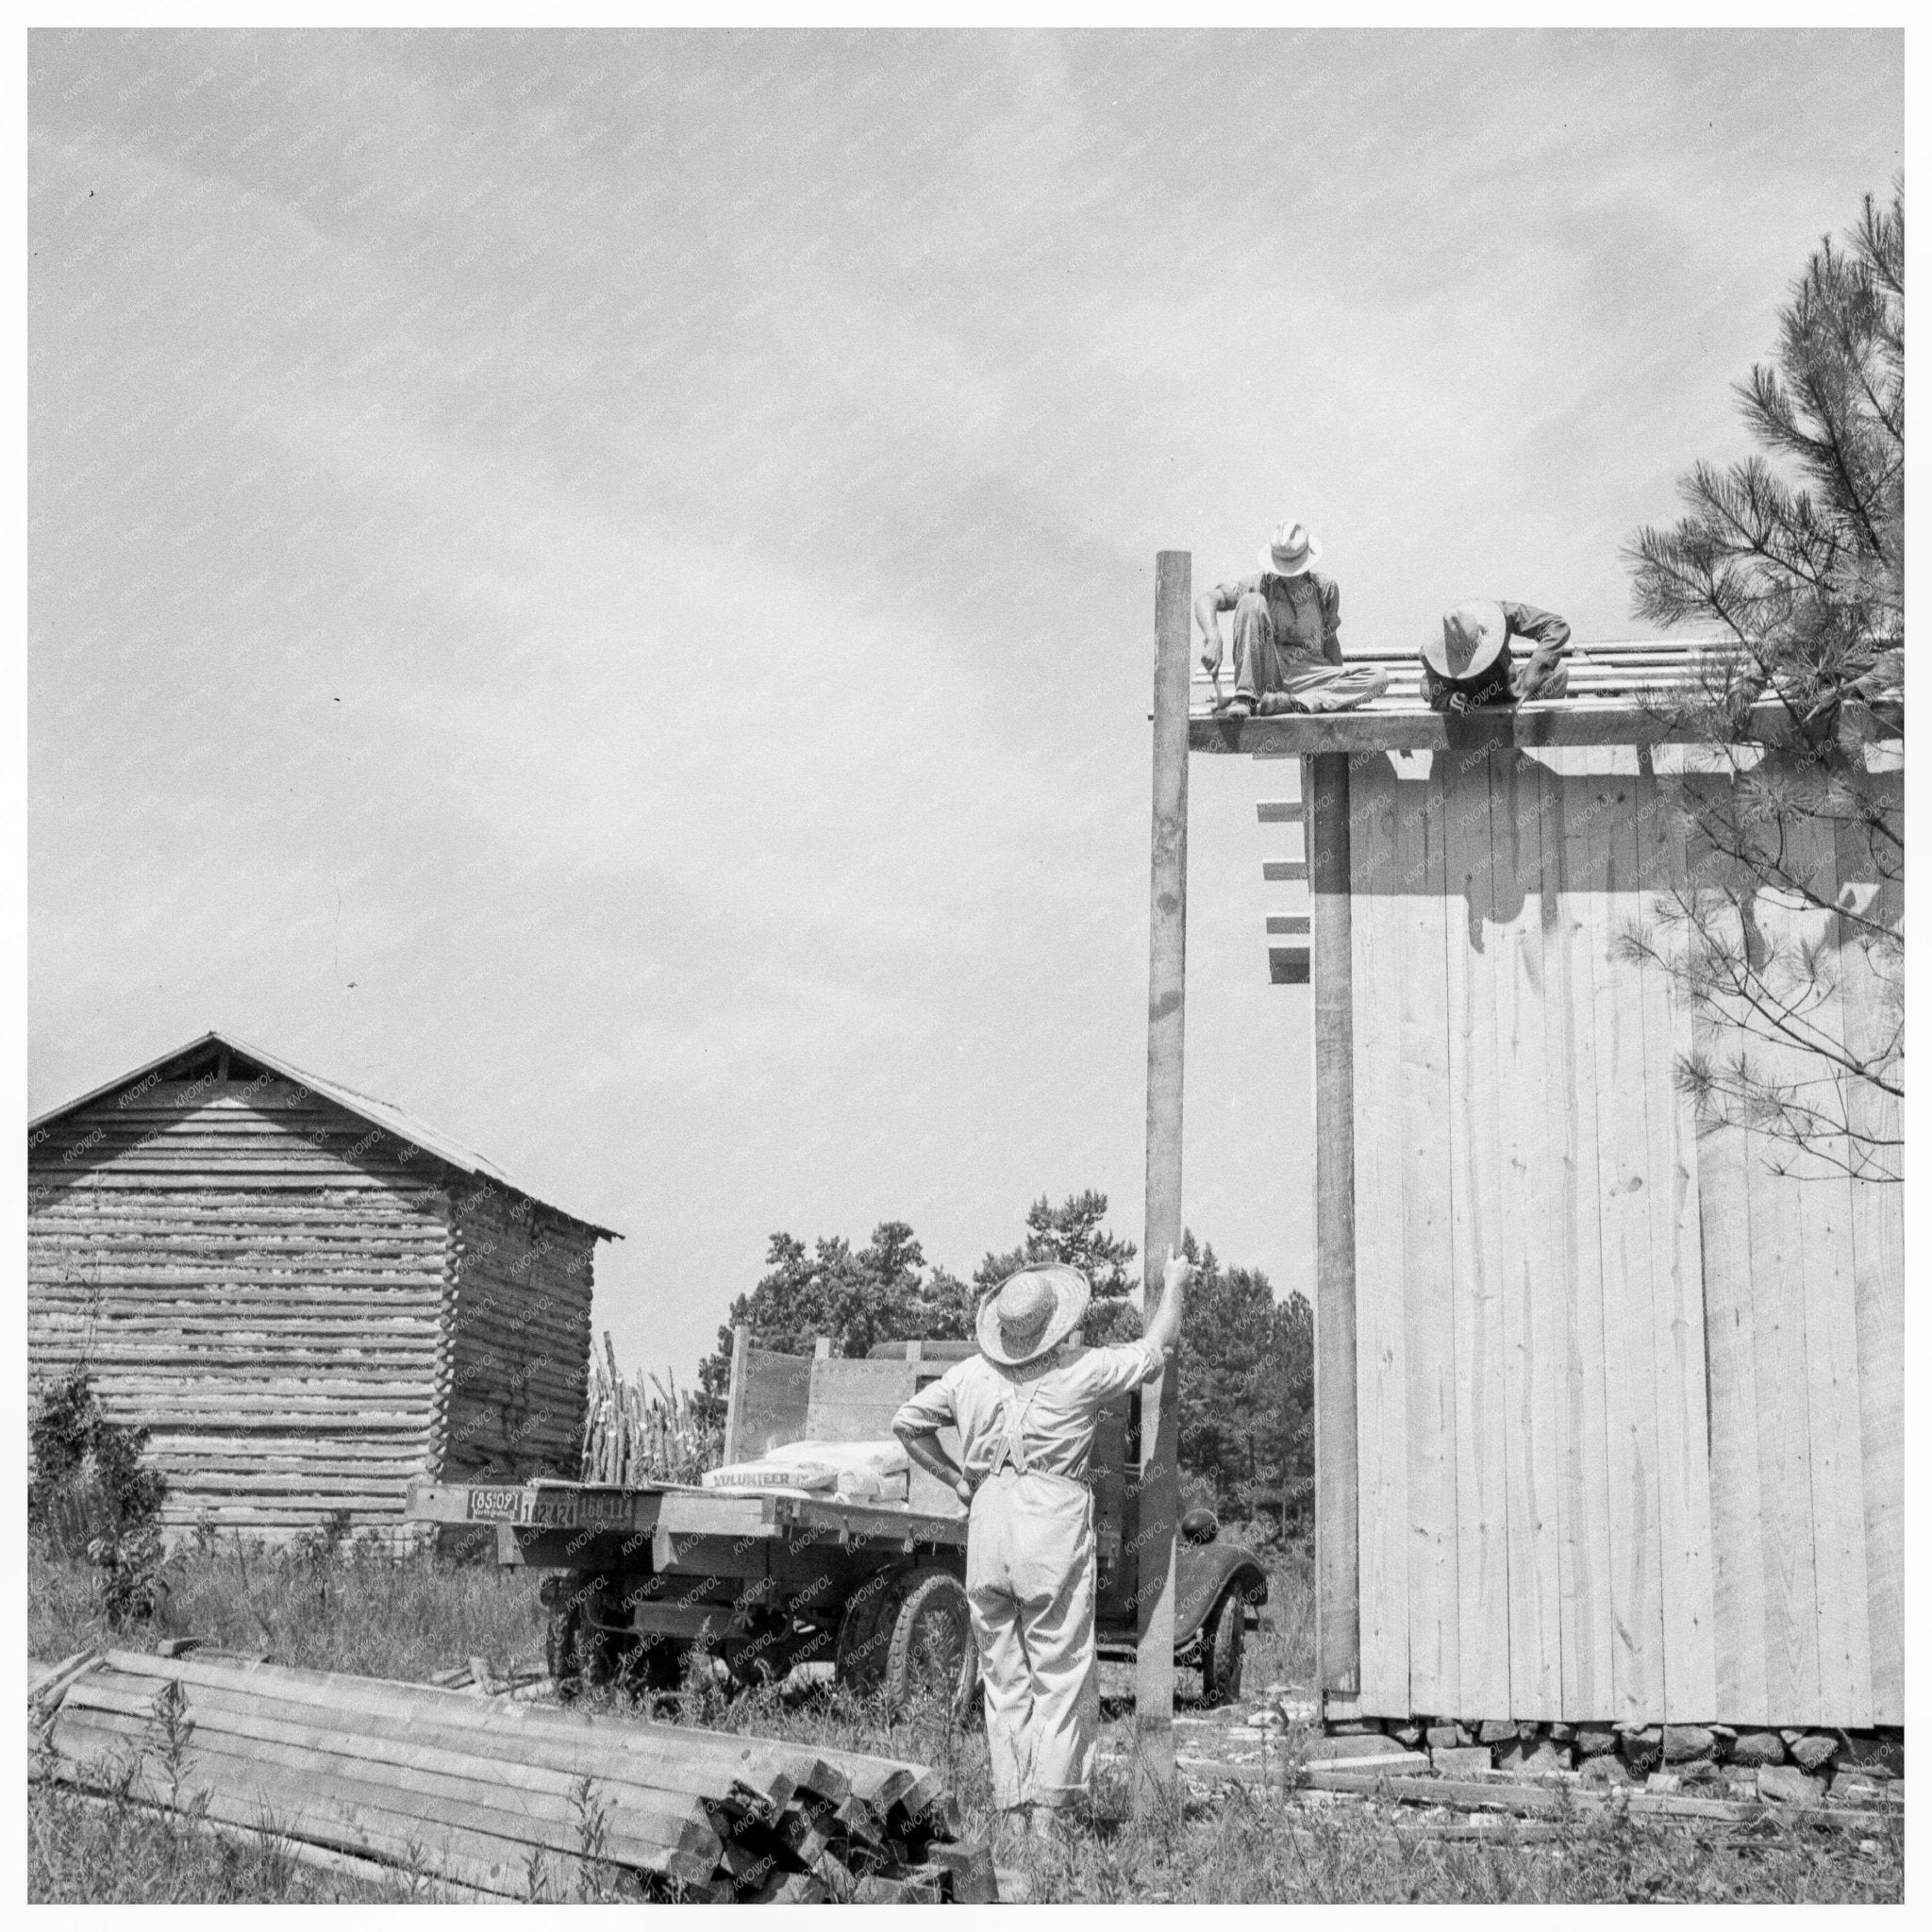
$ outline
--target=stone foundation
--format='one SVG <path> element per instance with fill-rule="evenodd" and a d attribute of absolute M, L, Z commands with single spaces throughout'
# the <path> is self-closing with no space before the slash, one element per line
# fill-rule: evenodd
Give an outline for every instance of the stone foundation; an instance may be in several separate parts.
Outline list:
<path fill-rule="evenodd" d="M 1407 1720 L 1353 1719 L 1324 1726 L 1330 1738 L 1385 1735 L 1392 1747 L 1426 1755 L 1434 1774 L 1454 1777 L 1506 1775 L 1531 1779 L 1572 1773 L 1592 1787 L 1623 1786 L 1719 1798 L 1769 1800 L 1799 1807 L 1835 1801 L 1874 1807 L 1904 1802 L 1904 1739 L 1902 1729 L 1841 1731 L 1735 1727 L 1714 1723 L 1699 1724 L 1550 1724 L 1418 1715 Z"/>

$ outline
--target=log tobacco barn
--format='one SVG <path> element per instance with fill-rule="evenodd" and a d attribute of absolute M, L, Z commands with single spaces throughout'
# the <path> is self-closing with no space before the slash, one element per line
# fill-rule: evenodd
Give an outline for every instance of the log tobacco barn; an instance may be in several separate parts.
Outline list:
<path fill-rule="evenodd" d="M 1692 675 L 1684 644 L 1580 647 L 1566 700 L 1446 720 L 1420 704 L 1413 659 L 1383 658 L 1395 683 L 1373 707 L 1351 713 L 1226 721 L 1198 680 L 1189 731 L 1192 750 L 1302 758 L 1300 797 L 1261 799 L 1262 822 L 1304 826 L 1302 855 L 1268 862 L 1269 879 L 1307 881 L 1306 906 L 1267 920 L 1274 979 L 1311 983 L 1315 1052 L 1318 1669 L 1327 1717 L 1857 1727 L 1903 1725 L 1903 1188 L 1812 1166 L 1781 1178 L 1758 1136 L 1700 1125 L 1672 1075 L 1694 1025 L 1665 968 L 1635 963 L 1618 941 L 1690 874 L 1679 789 L 1714 782 L 1644 692 Z M 1864 1052 L 1889 1024 L 1884 990 L 1850 922 L 1758 896 L 1757 918 L 1826 948 L 1825 1024 Z M 1896 923 L 1901 890 L 1828 827 L 1815 834 L 1814 881 L 1829 902 Z M 1896 744 L 1867 742 L 1868 768 L 1898 771 Z"/>
<path fill-rule="evenodd" d="M 587 1400 L 593 1247 L 613 1233 L 535 1198 L 484 1160 L 383 1104 L 213 1032 L 29 1123 L 28 1379 L 36 1387 L 84 1363 L 109 1415 L 151 1429 L 150 1457 L 168 1478 L 167 1530 L 176 1536 L 198 1524 L 276 1541 L 346 1511 L 349 1524 L 399 1538 L 406 1488 L 414 1479 L 575 1472 Z"/>

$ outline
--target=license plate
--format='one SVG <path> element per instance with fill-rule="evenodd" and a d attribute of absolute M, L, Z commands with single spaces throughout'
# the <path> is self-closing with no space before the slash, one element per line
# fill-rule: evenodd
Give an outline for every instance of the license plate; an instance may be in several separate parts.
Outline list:
<path fill-rule="evenodd" d="M 627 1526 L 632 1519 L 632 1501 L 628 1495 L 587 1493 L 575 1499 L 577 1506 L 575 1520 L 578 1524 L 589 1526 Z"/>
<path fill-rule="evenodd" d="M 495 1488 L 472 1487 L 468 1491 L 468 1518 L 473 1521 L 515 1522 L 522 1520 L 523 1504 L 526 1492 L 520 1487 Z"/>

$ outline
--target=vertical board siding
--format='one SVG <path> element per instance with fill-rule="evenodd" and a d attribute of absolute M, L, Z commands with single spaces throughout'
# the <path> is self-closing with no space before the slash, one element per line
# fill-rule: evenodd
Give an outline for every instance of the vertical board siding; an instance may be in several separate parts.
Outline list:
<path fill-rule="evenodd" d="M 1606 1420 L 1610 1507 L 1611 1715 L 1633 1721 L 1661 1716 L 1663 1638 L 1651 1223 L 1653 1196 L 1641 999 L 1634 971 L 1618 954 L 1625 933 L 1640 918 L 1634 758 L 1617 747 L 1591 756 L 1585 793 L 1589 826 L 1593 1025 L 1597 1047 L 1597 1187 L 1604 1271 Z"/>
<path fill-rule="evenodd" d="M 1754 1233 L 1752 1282 L 1757 1408 L 1755 1416 L 1765 1567 L 1765 1667 L 1767 1702 L 1781 1724 L 1820 1723 L 1817 1584 L 1813 1546 L 1808 1389 L 1804 1316 L 1804 1237 L 1797 1187 L 1773 1174 L 1761 1137 L 1751 1136 L 1748 1175 Z"/>
<path fill-rule="evenodd" d="M 1494 855 L 1490 824 L 1487 757 L 1448 754 L 1444 759 L 1445 872 L 1448 908 L 1447 961 L 1452 1293 L 1455 1323 L 1459 1711 L 1477 1718 L 1503 1718 L 1509 1697 L 1507 1517 L 1504 1453 L 1507 1400 L 1499 1277 L 1501 1199 L 1493 982 Z"/>
<path fill-rule="evenodd" d="M 1509 1715 L 1546 1721 L 1561 1718 L 1559 1450 L 1557 1385 L 1560 1355 L 1554 1321 L 1561 1306 L 1554 1291 L 1557 1263 L 1552 1241 L 1556 1173 L 1548 1149 L 1549 1084 L 1544 1065 L 1541 774 L 1538 763 L 1514 752 L 1489 758 L 1493 905 L 1491 936 L 1496 1015 L 1498 1288 L 1505 1349 L 1504 1458 L 1506 1476 L 1509 1625 Z"/>
<path fill-rule="evenodd" d="M 1605 1326 L 1595 1096 L 1599 1091 L 1593 1017 L 1595 973 L 1591 930 L 1588 760 L 1582 751 L 1566 747 L 1551 754 L 1544 834 L 1546 913 L 1545 1014 L 1550 1105 L 1548 1154 L 1555 1173 L 1557 1227 L 1552 1237 L 1558 1274 L 1551 1291 L 1561 1298 L 1563 1316 L 1563 1476 L 1561 1516 L 1562 1695 L 1564 1716 L 1574 1720 L 1604 1717 L 1612 1709 L 1612 1620 L 1609 1595 L 1610 1524 L 1606 1404 Z"/>
<path fill-rule="evenodd" d="M 1862 1724 L 1873 1722 L 1857 1361 L 1857 1336 L 1850 1179 L 1833 1166 L 1844 1150 L 1827 1143 L 1820 1156 L 1754 1136 L 1750 1181 L 1756 1216 L 1778 1228 L 1790 1252 L 1769 1260 L 1757 1284 L 1761 1307 L 1767 1287 L 1775 1297 L 1780 1374 L 1773 1407 L 1805 1444 L 1802 1463 L 1790 1445 L 1775 1453 L 1777 1523 L 1768 1533 L 1780 1582 L 1772 1621 L 1771 1703 L 1776 1722 Z M 1753 902 L 1757 929 L 1770 951 L 1768 975 L 1777 989 L 1792 989 L 1807 949 L 1828 941 L 1835 916 L 1792 893 L 1759 891 Z M 1786 858 L 1792 873 L 1827 904 L 1835 897 L 1836 849 L 1818 826 L 1789 827 Z M 1762 1073 L 1804 1091 L 1823 1071 L 1812 1056 L 1776 1041 L 1751 1041 L 1748 1051 Z M 1835 1044 L 1843 1039 L 1841 1002 L 1828 981 L 1805 1000 L 1805 1021 Z"/>
<path fill-rule="evenodd" d="M 1407 1434 L 1409 1689 L 1412 1708 L 1425 1714 L 1453 1718 L 1460 1712 L 1457 1474 L 1457 1388 L 1448 1150 L 1450 1108 L 1447 1015 L 1447 924 L 1441 761 L 1434 758 L 1425 777 L 1391 777 L 1396 813 L 1395 895 L 1399 982 L 1397 1105 L 1402 1238 L 1404 1382 Z"/>
<path fill-rule="evenodd" d="M 1687 1014 L 1663 963 L 1649 961 L 1632 965 L 1642 1013 L 1652 1267 L 1653 1356 L 1656 1376 L 1659 1577 L 1664 1617 L 1662 1710 L 1667 1720 L 1690 1723 L 1708 1719 L 1714 1713 L 1715 1683 L 1709 1535 L 1709 1484 L 1704 1322 L 1693 1111 L 1678 1087 L 1678 1067 L 1690 1043 Z M 1657 777 L 1645 752 L 1636 780 L 1634 815 L 1641 892 L 1639 935 L 1670 961 L 1681 958 L 1681 925 L 1675 919 L 1687 875 L 1680 779 Z"/>
<path fill-rule="evenodd" d="M 1769 1725 L 1782 1721 L 1770 1705 L 1766 1663 L 1768 1575 L 1763 1528 L 1764 1505 L 1757 1450 L 1758 1390 L 1750 1166 L 1758 1157 L 1746 1133 L 1733 1127 L 1713 1127 L 1703 1133 L 1698 1145 L 1705 1317 L 1709 1403 L 1714 1710 L 1735 1724 Z M 1722 1047 L 1707 1023 L 1697 1029 L 1697 1043 L 1707 1051 Z"/>
<path fill-rule="evenodd" d="M 1791 1156 L 1762 1133 L 1700 1124 L 1677 1076 L 1687 1053 L 1735 1054 L 1740 1041 L 1721 1009 L 1693 1011 L 1672 976 L 1688 942 L 1680 897 L 1727 884 L 1681 808 L 1716 779 L 1664 771 L 1628 747 L 1575 747 L 1546 755 L 1439 753 L 1424 778 L 1400 774 L 1379 755 L 1355 767 L 1351 815 L 1357 1372 L 1348 1391 L 1360 1486 L 1349 1529 L 1360 1548 L 1361 1708 L 1366 1715 L 1857 1726 L 1903 1723 L 1902 1252 L 1899 1188 Z M 1899 1010 L 1849 911 L 1897 920 L 1900 895 L 1848 836 L 1810 833 L 1791 846 L 1822 907 L 1755 893 L 1751 917 L 1773 948 L 1824 944 L 1828 973 L 1808 1010 L 1825 1036 L 1869 1057 L 1892 1036 Z M 1817 1058 L 1754 1042 L 1748 1050 L 1774 1078 L 1818 1080 Z M 1895 1103 L 1861 1084 L 1855 1121 L 1895 1136 Z"/>
<path fill-rule="evenodd" d="M 1408 1646 L 1407 1405 L 1405 1387 L 1403 1229 L 1400 1181 L 1400 1028 L 1385 1022 L 1354 1027 L 1357 1392 L 1360 1589 L 1360 1695 L 1364 1710 L 1407 1710 L 1411 1707 Z M 1400 958 L 1396 787 L 1387 757 L 1374 754 L 1353 763 L 1349 784 L 1352 986 L 1397 987 Z"/>
<path fill-rule="evenodd" d="M 163 1525 L 176 1535 L 203 1520 L 223 1530 L 280 1539 L 344 1510 L 353 1527 L 394 1524 L 409 1481 L 431 1472 L 432 1400 L 447 1246 L 441 1190 L 407 1166 L 397 1143 L 316 1096 L 280 1081 L 148 1081 L 52 1123 L 29 1150 L 28 1365 L 35 1386 L 84 1364 L 108 1416 L 150 1430 L 149 1457 L 170 1483 Z"/>
<path fill-rule="evenodd" d="M 1859 1426 L 1873 1723 L 1904 1724 L 1903 1387 L 1904 1383 L 1902 1150 L 1892 1142 L 1901 1131 L 1897 1098 L 1863 1080 L 1848 1087 L 1848 1121 L 1854 1131 L 1874 1138 L 1858 1165 L 1875 1177 L 1857 1179 L 1850 1189 L 1851 1246 L 1860 1403 Z M 1887 1054 L 1903 1016 L 1894 987 L 1862 921 L 1896 929 L 1904 915 L 1900 881 L 1880 875 L 1873 852 L 1852 827 L 1840 825 L 1835 837 L 1837 901 L 1859 916 L 1840 921 L 1837 936 L 1846 1047 L 1855 1058 L 1871 1063 Z"/>
<path fill-rule="evenodd" d="M 1857 1318 L 1848 1147 L 1841 1137 L 1830 1137 L 1816 1156 L 1801 1162 L 1801 1223 L 1805 1230 L 1807 1402 L 1812 1446 L 1814 1552 L 1820 1578 L 1819 1698 L 1830 1723 L 1862 1728 L 1874 1723 L 1866 1564 Z M 1808 889 L 1828 907 L 1836 896 L 1836 849 L 1828 828 L 1815 822 L 1799 826 L 1792 847 Z M 1842 1000 L 1835 958 L 1809 1010 L 1811 1023 L 1834 1051 L 1841 1049 L 1844 1034 Z M 1799 917 L 1804 937 L 1827 947 L 1838 922 L 1833 912 L 1808 908 Z M 1802 1076 L 1816 1081 L 1823 1071 L 1814 1064 Z"/>

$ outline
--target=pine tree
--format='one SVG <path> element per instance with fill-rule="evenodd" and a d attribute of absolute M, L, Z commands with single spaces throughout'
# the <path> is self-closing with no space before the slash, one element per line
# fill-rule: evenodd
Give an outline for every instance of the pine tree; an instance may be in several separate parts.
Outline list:
<path fill-rule="evenodd" d="M 1087 1276 L 1093 1295 L 1082 1334 L 1089 1344 L 1103 1345 L 1139 1335 L 1140 1312 L 1130 1298 L 1136 1285 L 1130 1268 L 1138 1251 L 1134 1243 L 1115 1238 L 1103 1226 L 1108 1205 L 1107 1194 L 1090 1189 L 1070 1196 L 1057 1208 L 1043 1193 L 1028 1209 L 1022 1245 L 1003 1253 L 988 1253 L 974 1274 L 975 1300 L 994 1291 L 1008 1275 L 1028 1265 L 1054 1261 L 1077 1267 Z"/>
<path fill-rule="evenodd" d="M 1692 885 L 1661 900 L 1652 924 L 1626 936 L 1624 953 L 1669 972 L 1699 1022 L 1700 1041 L 1676 1069 L 1704 1119 L 1750 1128 L 1767 1139 L 1780 1172 L 1839 1168 L 1865 1180 L 1899 1178 L 1898 1106 L 1904 1091 L 1903 790 L 1896 758 L 1875 744 L 1903 732 L 1904 357 L 1904 216 L 1902 185 L 1885 208 L 1871 197 L 1842 247 L 1823 240 L 1782 309 L 1775 362 L 1756 367 L 1738 391 L 1748 429 L 1765 452 L 1722 470 L 1700 462 L 1680 488 L 1690 512 L 1671 529 L 1641 528 L 1629 545 L 1638 615 L 1661 624 L 1717 627 L 1694 697 L 1653 708 L 1702 753 L 1683 791 Z M 1840 1024 L 1840 987 L 1850 971 L 1876 989 L 1877 1024 L 1853 1031 Z"/>
<path fill-rule="evenodd" d="M 1312 1319 L 1307 1301 L 1298 1294 L 1278 1303 L 1266 1275 L 1258 1270 L 1222 1266 L 1210 1244 L 1202 1249 L 1189 1232 L 1183 1250 L 1197 1266 L 1180 1341 L 1178 1367 L 1181 1460 L 1185 1473 L 1211 1489 L 1223 1514 L 1252 1516 L 1256 1491 L 1279 1490 L 1296 1501 L 1311 1475 Z"/>

